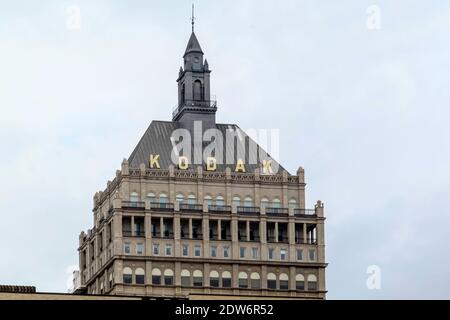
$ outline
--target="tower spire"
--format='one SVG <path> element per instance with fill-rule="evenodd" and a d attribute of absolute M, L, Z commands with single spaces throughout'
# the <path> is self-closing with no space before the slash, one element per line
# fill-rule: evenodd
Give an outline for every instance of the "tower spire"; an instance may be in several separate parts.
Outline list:
<path fill-rule="evenodd" d="M 195 17 L 194 14 L 194 4 L 192 4 L 192 13 L 191 20 L 192 28 L 192 32 L 194 32 Z"/>

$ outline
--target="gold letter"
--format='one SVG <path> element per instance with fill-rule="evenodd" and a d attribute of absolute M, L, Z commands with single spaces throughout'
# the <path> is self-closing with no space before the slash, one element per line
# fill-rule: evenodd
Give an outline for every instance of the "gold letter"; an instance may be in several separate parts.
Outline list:
<path fill-rule="evenodd" d="M 207 160 L 207 171 L 215 171 L 217 167 L 216 159 L 213 157 L 208 157 Z"/>
<path fill-rule="evenodd" d="M 179 164 L 178 166 L 180 170 L 187 170 L 188 168 L 188 158 L 185 156 L 180 156 L 179 159 Z"/>
<path fill-rule="evenodd" d="M 245 173 L 246 171 L 244 163 L 242 159 L 238 159 L 237 164 L 235 170 L 237 172 L 241 172 Z"/>
<path fill-rule="evenodd" d="M 160 169 L 159 159 L 159 155 L 160 154 L 156 155 L 151 154 L 150 157 L 150 159 L 149 164 L 150 168 L 154 168 L 155 165 L 156 167 L 156 168 Z"/>
<path fill-rule="evenodd" d="M 273 174 L 272 165 L 273 160 L 271 159 L 269 160 L 263 160 L 263 173 L 268 174 Z"/>

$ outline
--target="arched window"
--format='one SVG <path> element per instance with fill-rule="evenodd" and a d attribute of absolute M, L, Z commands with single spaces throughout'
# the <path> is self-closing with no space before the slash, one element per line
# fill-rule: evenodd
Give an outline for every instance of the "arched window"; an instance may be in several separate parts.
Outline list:
<path fill-rule="evenodd" d="M 130 202 L 135 203 L 139 202 L 139 196 L 137 192 L 132 192 L 130 195 Z"/>
<path fill-rule="evenodd" d="M 261 287 L 260 274 L 256 272 L 253 272 L 250 277 L 251 281 L 251 288 L 254 289 L 260 289 Z"/>
<path fill-rule="evenodd" d="M 315 275 L 311 274 L 307 276 L 307 286 L 309 291 L 316 291 L 317 289 L 317 277 Z"/>
<path fill-rule="evenodd" d="M 222 196 L 217 196 L 215 201 L 217 206 L 224 206 L 225 204 L 224 197 Z"/>
<path fill-rule="evenodd" d="M 135 283 L 138 284 L 145 284 L 145 272 L 143 268 L 137 268 L 135 272 Z"/>
<path fill-rule="evenodd" d="M 219 274 L 218 272 L 213 270 L 213 271 L 210 272 L 210 286 L 213 287 L 219 287 Z"/>
<path fill-rule="evenodd" d="M 223 271 L 222 274 L 222 287 L 227 288 L 231 288 L 232 281 L 232 277 L 230 272 L 228 271 Z"/>
<path fill-rule="evenodd" d="M 289 199 L 289 208 L 293 209 L 297 209 L 298 207 L 297 201 L 295 199 L 291 199 L 290 201 Z"/>
<path fill-rule="evenodd" d="M 273 273 L 268 273 L 267 276 L 267 288 L 270 289 L 277 289 L 277 284 L 276 275 Z"/>
<path fill-rule="evenodd" d="M 279 199 L 277 198 L 275 198 L 272 202 L 271 207 L 274 208 L 281 208 L 281 203 Z"/>
<path fill-rule="evenodd" d="M 246 197 L 244 200 L 244 207 L 253 207 L 253 201 L 251 197 Z"/>
<path fill-rule="evenodd" d="M 203 275 L 202 271 L 198 270 L 195 270 L 193 273 L 193 285 L 196 287 L 202 287 L 203 285 Z"/>
<path fill-rule="evenodd" d="M 152 271 L 152 284 L 155 285 L 160 285 L 161 283 L 161 270 L 157 268 L 154 268 Z"/>
<path fill-rule="evenodd" d="M 193 93 L 194 100 L 203 100 L 203 91 L 202 84 L 200 80 L 196 80 L 195 82 L 194 80 Z"/>
<path fill-rule="evenodd" d="M 155 203 L 156 201 L 156 195 L 153 193 L 148 193 L 147 196 L 147 201 L 150 207 L 151 207 L 152 203 Z"/>
<path fill-rule="evenodd" d="M 279 276 L 279 285 L 281 290 L 288 290 L 289 288 L 289 278 L 287 274 L 285 273 L 281 273 Z"/>
<path fill-rule="evenodd" d="M 128 267 L 125 267 L 123 270 L 123 283 L 126 284 L 131 284 L 132 282 L 132 269 Z"/>
<path fill-rule="evenodd" d="M 262 198 L 261 201 L 261 208 L 267 208 L 269 205 L 269 200 L 266 198 Z"/>
<path fill-rule="evenodd" d="M 160 208 L 166 208 L 168 202 L 168 198 L 166 194 L 164 193 L 160 193 L 159 198 L 159 204 Z"/>
<path fill-rule="evenodd" d="M 188 204 L 191 205 L 195 205 L 197 202 L 196 196 L 192 194 L 188 196 Z"/>
<path fill-rule="evenodd" d="M 165 269 L 164 274 L 164 284 L 167 285 L 173 285 L 174 281 L 173 282 L 174 277 L 174 273 L 172 269 Z"/>
<path fill-rule="evenodd" d="M 240 272 L 238 276 L 239 288 L 248 288 L 248 276 L 246 272 Z"/>
<path fill-rule="evenodd" d="M 303 275 L 301 274 L 297 274 L 296 277 L 296 290 L 300 291 L 304 291 L 305 289 L 305 279 Z"/>
<path fill-rule="evenodd" d="M 180 193 L 176 195 L 176 201 L 181 204 L 182 203 L 184 202 L 184 198 L 183 194 Z"/>
<path fill-rule="evenodd" d="M 212 202 L 212 197 L 210 195 L 206 195 L 204 198 L 204 201 L 207 205 L 209 207 L 212 205 L 213 201 Z"/>
<path fill-rule="evenodd" d="M 187 270 L 185 269 L 181 271 L 181 285 L 185 287 L 190 287 L 191 285 L 191 281 L 190 272 Z"/>
<path fill-rule="evenodd" d="M 240 198 L 236 196 L 234 197 L 233 198 L 233 204 L 237 206 L 240 206 Z"/>

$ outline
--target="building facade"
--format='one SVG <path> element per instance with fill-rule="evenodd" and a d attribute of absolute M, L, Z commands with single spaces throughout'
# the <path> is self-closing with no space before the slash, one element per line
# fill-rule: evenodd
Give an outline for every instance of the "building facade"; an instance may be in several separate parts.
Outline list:
<path fill-rule="evenodd" d="M 79 237 L 80 286 L 77 291 L 92 294 L 178 298 L 235 298 L 324 299 L 326 294 L 325 279 L 324 206 L 319 200 L 312 209 L 306 209 L 304 169 L 300 167 L 295 175 L 290 174 L 235 125 L 216 123 L 217 103 L 210 93 L 210 68 L 193 30 L 184 55 L 184 65 L 180 69 L 178 79 L 178 102 L 171 121 L 153 121 L 129 158 L 124 160 L 112 181 L 108 181 L 106 189 L 95 194 L 93 211 L 94 227 Z M 194 135 L 194 140 L 179 139 L 182 134 Z M 207 146 L 208 141 L 214 144 L 213 148 Z"/>

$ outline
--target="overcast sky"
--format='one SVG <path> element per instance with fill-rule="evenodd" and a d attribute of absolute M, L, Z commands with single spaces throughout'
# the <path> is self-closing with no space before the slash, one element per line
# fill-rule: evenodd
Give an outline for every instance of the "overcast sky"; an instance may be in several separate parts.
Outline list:
<path fill-rule="evenodd" d="M 302 165 L 306 171 L 308 208 L 319 199 L 325 202 L 327 279 L 328 298 L 450 298 L 450 211 L 448 202 L 450 191 L 450 75 L 450 4 L 442 1 L 298 1 L 197 1 L 196 33 L 212 70 L 212 92 L 216 94 L 219 103 L 218 122 L 238 124 L 243 129 L 280 129 L 280 161 L 292 174 Z M 39 291 L 66 292 L 67 268 L 78 263 L 77 245 L 80 231 L 92 227 L 92 196 L 112 179 L 123 158 L 128 157 L 152 120 L 169 120 L 177 98 L 176 79 L 190 31 L 190 1 L 45 1 L 17 1 L 0 2 L 0 178 L 0 284 L 35 285 Z M 380 266 L 381 290 L 368 290 L 366 269 L 372 265 Z M 80 29 L 66 11 L 71 4 L 79 7 L 81 14 Z"/>

